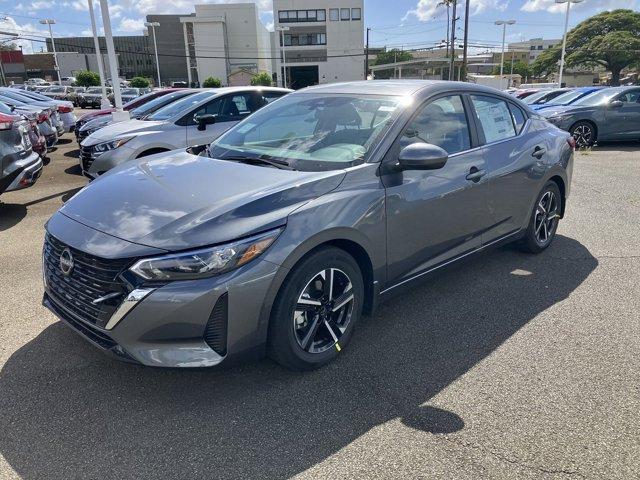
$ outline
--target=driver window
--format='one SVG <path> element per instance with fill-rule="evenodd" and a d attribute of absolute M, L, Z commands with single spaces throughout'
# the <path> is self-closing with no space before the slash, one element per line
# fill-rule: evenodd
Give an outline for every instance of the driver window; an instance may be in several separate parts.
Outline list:
<path fill-rule="evenodd" d="M 640 103 L 640 90 L 632 90 L 627 92 L 626 92 L 621 95 L 616 99 L 625 103 Z"/>
<path fill-rule="evenodd" d="M 413 143 L 422 142 L 436 145 L 444 149 L 449 155 L 470 149 L 470 134 L 463 104 L 460 95 L 452 95 L 438 98 L 423 107 L 406 128 L 400 140 L 401 148 Z"/>
<path fill-rule="evenodd" d="M 198 115 L 206 114 L 210 114 L 219 115 L 220 106 L 223 100 L 217 99 L 208 103 L 200 108 L 192 114 L 188 116 L 187 121 L 187 125 L 197 125 L 193 118 Z"/>

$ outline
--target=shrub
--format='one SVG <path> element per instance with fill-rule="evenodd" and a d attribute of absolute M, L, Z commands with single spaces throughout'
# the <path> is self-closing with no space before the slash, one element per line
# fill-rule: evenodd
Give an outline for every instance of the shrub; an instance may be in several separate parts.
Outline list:
<path fill-rule="evenodd" d="M 203 81 L 202 86 L 205 88 L 219 88 L 223 85 L 222 84 L 219 78 L 213 77 L 208 77 Z"/>
<path fill-rule="evenodd" d="M 272 81 L 271 76 L 268 72 L 262 72 L 252 77 L 251 82 L 250 82 L 252 86 L 270 86 L 272 85 Z"/>
<path fill-rule="evenodd" d="M 76 73 L 76 85 L 85 87 L 98 86 L 100 85 L 100 78 L 98 74 L 94 72 L 90 71 L 81 71 Z"/>
<path fill-rule="evenodd" d="M 132 78 L 129 83 L 131 87 L 140 88 L 148 88 L 150 84 L 149 80 L 147 78 L 138 76 L 133 78 Z"/>

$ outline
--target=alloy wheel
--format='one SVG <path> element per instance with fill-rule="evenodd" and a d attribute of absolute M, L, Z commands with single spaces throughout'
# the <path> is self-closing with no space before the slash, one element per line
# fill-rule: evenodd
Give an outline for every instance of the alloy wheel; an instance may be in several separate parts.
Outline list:
<path fill-rule="evenodd" d="M 354 303 L 354 295 L 352 282 L 346 273 L 336 268 L 328 268 L 314 275 L 304 288 L 298 298 L 293 315 L 293 325 L 295 337 L 298 344 L 304 351 L 314 354 L 321 353 L 331 348 L 340 349 L 340 339 L 347 329 L 353 313 Z"/>
<path fill-rule="evenodd" d="M 549 242 L 555 232 L 558 222 L 560 216 L 558 210 L 558 203 L 555 193 L 549 190 L 544 193 L 540 199 L 536 208 L 534 223 L 535 235 L 537 241 L 540 245 L 544 245 Z"/>
<path fill-rule="evenodd" d="M 573 136 L 576 141 L 577 147 L 586 147 L 592 144 L 593 136 L 593 129 L 589 125 L 583 124 L 579 124 L 573 131 Z"/>

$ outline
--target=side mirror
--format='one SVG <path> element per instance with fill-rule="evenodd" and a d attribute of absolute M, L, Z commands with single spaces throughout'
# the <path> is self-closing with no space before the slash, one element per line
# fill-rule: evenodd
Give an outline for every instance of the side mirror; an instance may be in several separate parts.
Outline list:
<path fill-rule="evenodd" d="M 206 126 L 216 123 L 216 115 L 212 114 L 201 114 L 199 115 L 194 115 L 194 120 L 197 124 L 197 130 L 202 131 L 206 130 Z"/>
<path fill-rule="evenodd" d="M 448 153 L 440 147 L 432 144 L 419 142 L 410 144 L 402 149 L 399 155 L 399 165 L 402 170 L 433 170 L 442 168 L 446 163 L 448 159 Z"/>
<path fill-rule="evenodd" d="M 610 107 L 613 108 L 619 108 L 623 106 L 624 104 L 622 101 L 618 100 L 614 100 L 610 102 Z"/>

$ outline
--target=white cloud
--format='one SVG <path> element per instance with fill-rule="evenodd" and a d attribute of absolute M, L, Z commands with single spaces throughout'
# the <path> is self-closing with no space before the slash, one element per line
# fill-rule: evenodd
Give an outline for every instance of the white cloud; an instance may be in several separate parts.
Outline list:
<path fill-rule="evenodd" d="M 447 10 L 440 0 L 419 0 L 415 8 L 408 10 L 402 20 L 404 21 L 412 16 L 423 22 L 438 19 L 445 18 Z M 506 9 L 508 5 L 508 0 L 474 0 L 470 5 L 470 14 L 475 15 L 483 12 L 487 10 L 495 10 L 502 11 Z M 460 1 L 457 6 L 458 11 L 464 11 L 464 2 Z M 541 0 L 532 0 L 536 2 Z"/>
<path fill-rule="evenodd" d="M 620 8 L 633 9 L 638 7 L 638 0 L 589 0 L 571 6 L 571 10 L 580 10 L 599 11 L 611 10 Z M 562 13 L 566 11 L 566 4 L 558 4 L 553 0 L 526 0 L 521 9 L 522 11 L 529 12 L 546 11 L 550 13 Z"/>
<path fill-rule="evenodd" d="M 118 27 L 118 30 L 124 32 L 141 32 L 144 28 L 144 19 L 135 19 L 124 17 L 121 21 Z"/>
<path fill-rule="evenodd" d="M 48 30 L 43 30 L 39 24 L 34 24 L 30 23 L 20 24 L 12 17 L 0 17 L 0 30 L 20 34 L 27 35 L 34 34 L 38 35 L 38 38 L 43 38 L 48 35 Z M 20 39 L 13 41 L 13 43 L 22 47 L 23 53 L 33 53 L 34 49 L 30 40 Z M 36 51 L 40 51 L 40 46 L 45 44 L 38 42 L 33 42 L 33 46 L 35 46 Z M 0 39 L 9 39 L 12 37 L 8 36 L 0 35 Z"/>

